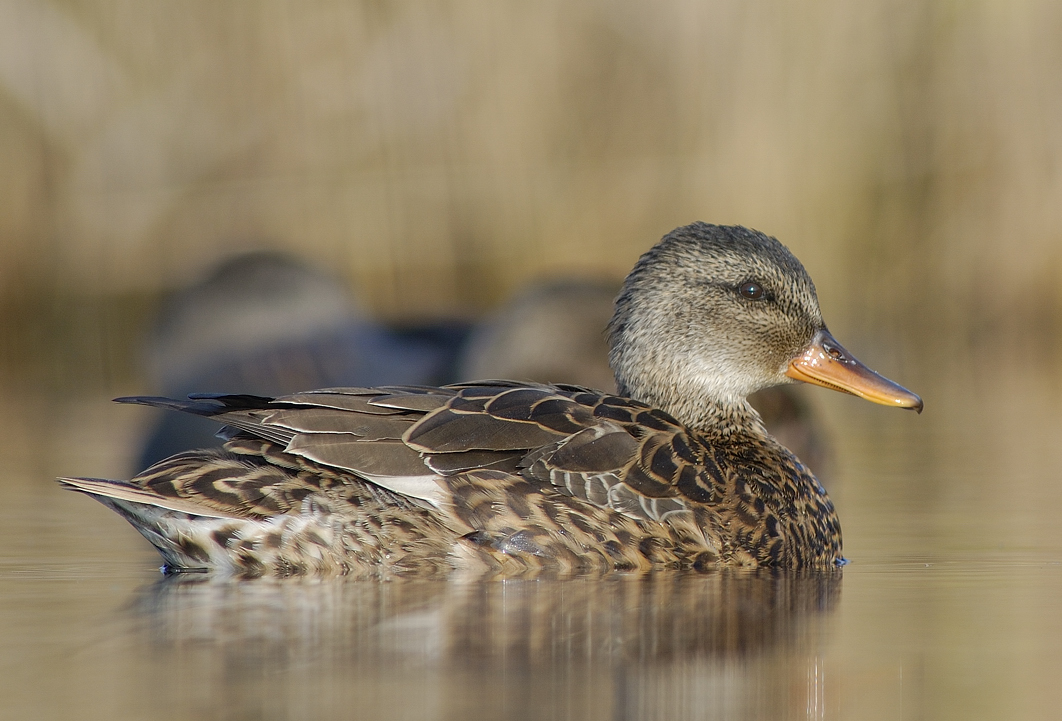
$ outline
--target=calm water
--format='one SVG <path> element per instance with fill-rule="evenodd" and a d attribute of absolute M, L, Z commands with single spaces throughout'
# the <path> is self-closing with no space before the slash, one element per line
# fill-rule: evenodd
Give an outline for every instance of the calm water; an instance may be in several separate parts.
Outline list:
<path fill-rule="evenodd" d="M 851 564 L 838 573 L 728 573 L 560 580 L 351 582 L 213 582 L 201 576 L 162 579 L 154 551 L 115 515 L 86 498 L 59 490 L 50 478 L 58 473 L 128 476 L 126 465 L 145 415 L 92 398 L 52 403 L 7 396 L 3 437 L 4 476 L 0 493 L 0 718 L 159 719 L 539 719 L 1050 719 L 1062 708 L 1062 410 L 1062 391 L 1050 368 L 991 377 L 972 367 L 909 385 L 925 395 L 928 410 L 919 418 L 824 392 L 819 397 L 837 449 L 827 483 L 838 504 Z"/>

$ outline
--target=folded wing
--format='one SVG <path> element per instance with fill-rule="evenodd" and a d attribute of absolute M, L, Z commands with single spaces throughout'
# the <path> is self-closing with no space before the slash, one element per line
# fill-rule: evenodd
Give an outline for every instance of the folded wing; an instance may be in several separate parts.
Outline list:
<path fill-rule="evenodd" d="M 502 381 L 485 381 L 434 388 L 414 386 L 325 389 L 268 399 L 251 396 L 201 395 L 183 401 L 155 398 L 131 398 L 118 400 L 177 409 L 210 417 L 228 426 L 230 436 L 258 438 L 275 444 L 285 454 L 354 475 L 393 492 L 439 506 L 447 503 L 446 478 L 482 468 L 522 476 L 540 491 L 554 490 L 636 519 L 662 521 L 687 510 L 690 502 L 708 502 L 722 481 L 706 449 L 692 442 L 681 425 L 665 414 L 634 401 L 574 386 L 549 386 Z"/>

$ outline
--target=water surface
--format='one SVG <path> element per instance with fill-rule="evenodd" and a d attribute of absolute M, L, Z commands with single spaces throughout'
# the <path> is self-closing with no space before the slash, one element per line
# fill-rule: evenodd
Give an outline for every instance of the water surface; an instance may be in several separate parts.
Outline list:
<path fill-rule="evenodd" d="M 1054 376 L 1030 374 L 981 381 L 972 370 L 930 382 L 925 415 L 918 417 L 823 393 L 822 410 L 831 424 L 836 456 L 826 483 L 839 508 L 850 566 L 828 573 L 723 571 L 572 579 L 329 581 L 223 581 L 196 575 L 162 578 L 156 553 L 118 517 L 90 499 L 60 490 L 50 479 L 58 473 L 127 477 L 142 414 L 95 398 L 49 402 L 7 395 L 6 418 L 19 414 L 0 442 L 6 469 L 0 497 L 0 719 L 47 718 L 116 719 L 540 719 L 1048 719 L 1062 703 L 1062 552 L 1058 519 L 1062 504 L 1062 406 Z"/>

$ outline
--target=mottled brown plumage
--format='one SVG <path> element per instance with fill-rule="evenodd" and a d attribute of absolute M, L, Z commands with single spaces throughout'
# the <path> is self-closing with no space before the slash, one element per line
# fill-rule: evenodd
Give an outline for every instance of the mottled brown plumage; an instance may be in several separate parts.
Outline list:
<path fill-rule="evenodd" d="M 224 395 L 194 396 L 188 401 L 153 398 L 121 399 L 210 416 L 227 427 L 225 449 L 185 453 L 158 463 L 129 482 L 63 478 L 69 487 L 91 494 L 123 515 L 160 550 L 169 568 L 213 568 L 248 575 L 421 573 L 460 568 L 501 572 L 607 570 L 728 565 L 826 567 L 842 562 L 840 529 L 832 504 L 809 470 L 768 435 L 744 396 L 760 388 L 787 381 L 787 368 L 825 333 L 811 281 L 797 260 L 776 240 L 750 230 L 697 224 L 676 230 L 640 259 L 622 291 L 611 327 L 612 362 L 622 396 L 575 386 L 486 381 L 435 387 L 338 388 L 271 398 Z"/>

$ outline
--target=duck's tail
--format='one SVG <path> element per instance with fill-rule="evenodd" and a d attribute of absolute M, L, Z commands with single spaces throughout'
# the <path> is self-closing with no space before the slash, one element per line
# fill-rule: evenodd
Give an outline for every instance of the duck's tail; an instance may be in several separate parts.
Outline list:
<path fill-rule="evenodd" d="M 199 516 L 211 518 L 236 518 L 236 516 L 224 513 L 181 498 L 163 497 L 156 493 L 127 482 L 97 478 L 61 477 L 56 480 L 66 489 L 84 493 L 107 505 L 128 518 L 127 514 L 118 508 L 113 501 L 121 501 Z"/>
<path fill-rule="evenodd" d="M 58 479 L 62 487 L 89 495 L 122 516 L 159 551 L 164 560 L 166 572 L 210 571 L 245 576 L 257 576 L 269 573 L 288 575 L 345 573 L 346 569 L 335 553 L 340 541 L 332 536 L 333 527 L 313 514 L 294 514 L 280 513 L 270 518 L 252 518 L 229 514 L 184 498 L 164 496 L 130 482 L 91 478 L 65 477 Z"/>
<path fill-rule="evenodd" d="M 56 480 L 65 488 L 86 494 L 118 513 L 155 547 L 163 558 L 166 572 L 202 571 L 212 569 L 223 571 L 249 570 L 238 566 L 228 545 L 232 540 L 261 533 L 261 524 L 216 510 L 183 498 L 165 497 L 129 482 L 95 478 L 63 477 Z M 259 566 L 254 558 L 242 566 Z"/>

